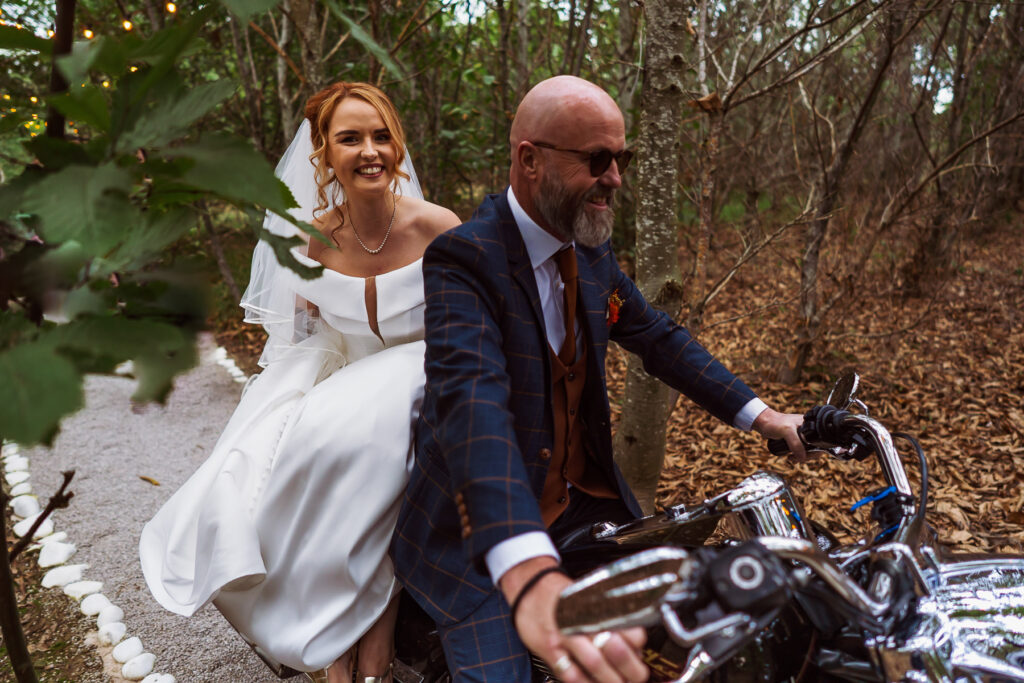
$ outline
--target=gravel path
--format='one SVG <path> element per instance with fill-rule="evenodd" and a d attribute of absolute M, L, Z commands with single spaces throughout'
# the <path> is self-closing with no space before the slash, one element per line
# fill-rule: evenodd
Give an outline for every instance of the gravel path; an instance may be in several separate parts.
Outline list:
<path fill-rule="evenodd" d="M 76 494 L 69 508 L 54 513 L 56 531 L 65 531 L 78 550 L 68 563 L 89 563 L 83 578 L 103 582 L 103 593 L 124 610 L 128 636 L 139 636 L 145 649 L 156 656 L 154 671 L 173 675 L 179 683 L 254 683 L 278 681 L 211 605 L 190 619 L 165 611 L 152 599 L 140 570 L 137 542 L 143 525 L 206 458 L 237 403 L 242 387 L 216 360 L 214 342 L 207 336 L 200 343 L 201 365 L 178 379 L 166 405 L 146 405 L 134 409 L 129 400 L 136 383 L 128 378 L 99 376 L 86 378 L 86 408 L 67 420 L 52 449 L 38 448 L 21 450 L 30 460 L 33 489 L 43 503 L 59 486 L 63 469 L 77 470 L 70 489 Z M 142 475 L 160 483 L 158 487 L 142 479 Z"/>

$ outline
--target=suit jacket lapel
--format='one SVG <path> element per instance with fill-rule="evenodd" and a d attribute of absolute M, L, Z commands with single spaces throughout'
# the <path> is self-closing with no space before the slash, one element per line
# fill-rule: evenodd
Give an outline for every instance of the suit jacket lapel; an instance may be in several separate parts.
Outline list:
<path fill-rule="evenodd" d="M 511 276 L 523 289 L 526 293 L 538 328 L 543 335 L 545 330 L 543 313 L 541 308 L 536 280 L 526 247 L 509 206 L 505 191 L 495 196 L 495 204 L 499 221 L 499 234 L 504 242 Z"/>
<path fill-rule="evenodd" d="M 586 314 L 584 318 L 588 327 L 588 338 L 592 347 L 599 343 L 606 342 L 606 323 L 607 289 L 606 285 L 599 283 L 588 261 L 590 250 L 584 252 L 577 248 L 577 262 L 579 277 L 581 301 Z"/>

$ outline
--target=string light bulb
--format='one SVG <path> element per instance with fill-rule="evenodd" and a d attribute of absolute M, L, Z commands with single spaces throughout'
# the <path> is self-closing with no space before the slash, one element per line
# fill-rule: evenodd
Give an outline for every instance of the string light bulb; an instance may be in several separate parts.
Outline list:
<path fill-rule="evenodd" d="M 102 87 L 107 88 L 111 87 L 110 86 L 110 81 L 108 80 L 103 80 L 102 83 Z"/>
<path fill-rule="evenodd" d="M 86 27 L 83 31 L 83 36 L 87 39 L 91 39 L 95 36 L 92 30 Z"/>
<path fill-rule="evenodd" d="M 36 103 L 38 102 L 38 98 L 36 96 L 32 96 L 29 98 L 31 103 Z"/>
<path fill-rule="evenodd" d="M 127 18 L 122 21 L 122 26 L 125 31 L 131 31 L 133 27 L 133 26 L 132 22 L 128 19 Z"/>
<path fill-rule="evenodd" d="M 173 14 L 177 11 L 177 7 L 175 3 L 173 2 L 167 2 L 165 6 L 166 11 Z"/>
<path fill-rule="evenodd" d="M 133 65 L 133 66 L 130 67 L 130 71 L 134 73 L 135 72 L 137 72 L 138 68 L 138 67 Z"/>
<path fill-rule="evenodd" d="M 55 34 L 54 30 L 50 29 L 48 29 L 47 32 L 47 37 L 49 38 L 53 38 Z"/>

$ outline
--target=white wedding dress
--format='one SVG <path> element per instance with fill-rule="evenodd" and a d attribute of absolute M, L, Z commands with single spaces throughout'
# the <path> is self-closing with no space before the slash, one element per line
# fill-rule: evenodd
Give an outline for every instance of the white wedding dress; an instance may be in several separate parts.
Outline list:
<path fill-rule="evenodd" d="M 297 293 L 320 308 L 318 330 L 252 380 L 210 457 L 144 528 L 139 544 L 144 574 L 153 595 L 167 609 L 188 616 L 212 601 L 236 629 L 273 659 L 302 672 L 325 667 L 350 648 L 378 618 L 398 589 L 388 550 L 411 465 L 411 435 L 424 393 L 423 284 L 420 260 L 375 278 L 378 337 L 371 327 L 366 304 L 367 281 L 325 269 L 321 277 L 294 285 Z"/>

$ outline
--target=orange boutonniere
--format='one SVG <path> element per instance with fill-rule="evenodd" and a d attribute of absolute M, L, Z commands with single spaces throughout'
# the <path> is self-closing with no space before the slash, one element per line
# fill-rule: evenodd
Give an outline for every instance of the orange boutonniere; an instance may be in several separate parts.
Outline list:
<path fill-rule="evenodd" d="M 613 291 L 608 300 L 606 316 L 606 324 L 609 328 L 618 321 L 621 307 L 624 302 L 619 295 L 617 290 Z"/>

